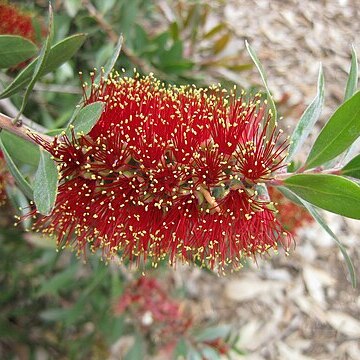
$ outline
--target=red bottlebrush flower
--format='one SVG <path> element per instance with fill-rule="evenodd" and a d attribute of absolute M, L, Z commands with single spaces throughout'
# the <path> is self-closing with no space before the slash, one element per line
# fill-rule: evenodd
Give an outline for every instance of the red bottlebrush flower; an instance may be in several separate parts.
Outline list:
<path fill-rule="evenodd" d="M 278 220 L 283 224 L 284 228 L 288 231 L 293 235 L 295 235 L 298 229 L 305 225 L 313 222 L 314 220 L 305 208 L 298 206 L 285 197 L 281 192 L 277 190 L 273 187 L 269 187 L 268 191 L 271 198 L 277 207 L 279 211 L 277 215 Z"/>
<path fill-rule="evenodd" d="M 168 347 L 175 344 L 182 335 L 188 330 L 192 323 L 191 317 L 184 311 L 184 307 L 180 303 L 169 297 L 169 296 L 156 279 L 147 277 L 143 277 L 131 283 L 126 287 L 124 292 L 116 304 L 114 310 L 117 315 L 123 314 L 125 312 L 130 313 L 138 328 L 159 347 Z"/>
<path fill-rule="evenodd" d="M 4 3 L 0 3 L 0 34 L 5 34 L 18 35 L 26 38 L 36 43 L 36 33 L 32 21 L 32 16 L 23 12 L 19 10 L 16 6 Z"/>
<path fill-rule="evenodd" d="M 182 87 L 166 86 L 151 76 L 130 78 L 114 75 L 97 85 L 93 84 L 84 98 L 84 105 L 97 101 L 105 101 L 105 108 L 100 118 L 88 135 L 69 138 L 63 136 L 49 143 L 34 135 L 34 139 L 51 153 L 60 166 L 62 179 L 53 214 L 38 219 L 34 227 L 57 236 L 59 246 L 74 244 L 80 251 L 84 251 L 89 243 L 92 250 L 101 248 L 106 256 L 111 257 L 114 253 L 131 260 L 150 257 L 154 263 L 168 256 L 169 262 L 173 265 L 178 257 L 187 262 L 197 260 L 204 266 L 224 268 L 228 264 L 235 268 L 240 266 L 242 257 L 265 253 L 281 244 L 288 249 L 290 239 L 276 218 L 272 203 L 257 196 L 255 184 L 273 179 L 273 173 L 282 167 L 286 143 L 279 141 L 280 132 L 274 128 L 267 139 L 270 118 L 266 116 L 264 108 L 258 97 L 246 101 L 233 93 L 227 94 L 221 88 L 197 89 L 192 86 Z"/>

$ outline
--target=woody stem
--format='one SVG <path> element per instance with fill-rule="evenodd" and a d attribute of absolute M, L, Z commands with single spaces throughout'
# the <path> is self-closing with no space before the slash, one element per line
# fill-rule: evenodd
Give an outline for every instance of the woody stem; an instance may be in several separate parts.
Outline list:
<path fill-rule="evenodd" d="M 42 138 L 46 141 L 50 142 L 54 139 L 52 137 L 44 134 L 41 134 L 24 125 L 23 124 L 21 120 L 18 122 L 14 124 L 14 119 L 9 117 L 4 114 L 0 113 L 0 129 L 2 129 L 12 133 L 20 137 L 25 140 L 34 143 L 36 142 L 29 136 L 29 132 L 30 133 L 36 134 Z"/>

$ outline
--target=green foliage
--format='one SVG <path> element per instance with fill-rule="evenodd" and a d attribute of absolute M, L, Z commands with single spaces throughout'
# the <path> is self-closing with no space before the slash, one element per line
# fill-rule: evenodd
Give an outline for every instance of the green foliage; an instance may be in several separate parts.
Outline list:
<path fill-rule="evenodd" d="M 358 79 L 358 64 L 357 55 L 354 46 L 352 46 L 352 51 L 351 64 L 348 78 L 346 87 L 344 100 L 346 101 L 354 95 L 357 89 Z"/>
<path fill-rule="evenodd" d="M 66 135 L 71 137 L 71 132 L 74 132 L 75 137 L 89 133 L 92 128 L 99 119 L 104 108 L 105 103 L 101 102 L 94 102 L 82 108 L 75 117 L 73 121 L 66 130 Z"/>
<path fill-rule="evenodd" d="M 282 193 L 292 201 L 299 205 L 299 203 L 305 207 L 313 217 L 318 224 L 330 235 L 337 245 L 343 256 L 348 270 L 353 288 L 356 288 L 357 284 L 356 274 L 354 266 L 348 254 L 344 245 L 343 244 L 334 233 L 321 216 L 315 207 L 306 201 L 299 197 L 289 189 L 285 188 L 281 189 Z"/>
<path fill-rule="evenodd" d="M 357 155 L 348 163 L 341 169 L 341 174 L 344 175 L 359 179 L 360 179 L 360 155 Z"/>
<path fill-rule="evenodd" d="M 277 120 L 277 111 L 276 106 L 269 88 L 267 81 L 267 77 L 262 65 L 255 52 L 248 42 L 246 40 L 245 43 L 247 50 L 249 54 L 256 66 L 260 75 L 266 90 L 267 94 L 267 98 L 272 116 L 271 122 L 269 128 L 269 132 L 271 132 L 274 127 Z"/>
<path fill-rule="evenodd" d="M 309 202 L 323 209 L 351 218 L 360 219 L 360 209 L 359 205 L 360 201 L 360 187 L 358 184 L 340 176 L 323 174 L 300 174 L 289 177 L 284 181 L 284 185 L 300 197 Z"/>
<path fill-rule="evenodd" d="M 24 354 L 28 359 L 37 349 L 42 349 L 55 358 L 83 359 L 98 356 L 102 358 L 107 358 L 109 354 L 107 349 L 122 336 L 127 329 L 123 317 L 115 317 L 112 312 L 112 277 L 116 276 L 120 282 L 125 281 L 119 273 L 113 274 L 110 268 L 97 259 L 84 265 L 67 251 L 59 255 L 51 248 L 30 245 L 34 241 L 28 237 L 26 241 L 19 231 L 2 229 L 0 239 L 0 268 L 2 276 L 2 288 L 7 290 L 0 292 L 0 304 L 2 311 L 0 318 L 0 342 L 8 348 L 7 354 L 8 358 L 16 355 L 16 344 L 21 344 Z M 51 242 L 47 239 L 42 241 Z"/>
<path fill-rule="evenodd" d="M 52 159 L 50 154 L 42 150 L 40 152 L 40 158 L 39 165 L 36 172 L 33 186 L 34 190 L 34 201 L 38 211 L 44 215 L 49 215 L 51 212 L 54 206 L 57 194 L 58 180 L 59 175 L 58 170 L 56 163 Z"/>
<path fill-rule="evenodd" d="M 312 130 L 316 122 L 320 116 L 324 100 L 324 77 L 322 69 L 322 65 L 320 65 L 318 80 L 317 90 L 317 94 L 313 101 L 305 110 L 296 126 L 292 135 L 290 139 L 290 144 L 286 161 L 290 162 L 302 146 Z"/>
<path fill-rule="evenodd" d="M 26 180 L 9 154 L 1 139 L 0 140 L 0 148 L 3 154 L 7 164 L 9 170 L 11 174 L 14 178 L 18 186 L 29 199 L 33 199 L 33 191 L 30 185 L 27 180 Z"/>
<path fill-rule="evenodd" d="M 312 168 L 324 164 L 324 163 L 333 159 L 345 151 L 360 135 L 360 92 L 358 92 L 338 108 L 328 121 L 317 138 L 311 150 L 306 163 L 306 168 Z"/>
<path fill-rule="evenodd" d="M 19 112 L 17 119 L 19 118 L 21 113 L 23 112 L 28 101 L 28 99 L 35 85 L 35 84 L 44 72 L 47 64 L 51 49 L 51 45 L 54 34 L 53 19 L 53 12 L 51 3 L 49 1 L 49 16 L 48 35 L 38 57 L 35 68 L 30 81 L 26 89 Z"/>
<path fill-rule="evenodd" d="M 36 45 L 29 40 L 19 36 L 11 35 L 0 35 L 0 68 L 8 68 L 17 65 L 26 60 L 32 57 L 36 54 L 38 50 Z"/>
<path fill-rule="evenodd" d="M 39 159 L 39 149 L 36 145 L 17 136 L 5 131 L 0 132 L 0 137 L 8 153 L 14 161 L 24 164 L 28 164 L 35 167 L 38 165 Z"/>
<path fill-rule="evenodd" d="M 37 75 L 36 79 L 58 68 L 72 57 L 79 49 L 85 40 L 86 36 L 85 34 L 78 34 L 69 37 L 52 46 L 48 54 L 46 62 L 40 69 L 39 73 Z M 0 95 L 0 99 L 9 97 L 15 94 L 30 83 L 37 66 L 38 57 L 23 70 L 17 76 L 5 89 Z"/>

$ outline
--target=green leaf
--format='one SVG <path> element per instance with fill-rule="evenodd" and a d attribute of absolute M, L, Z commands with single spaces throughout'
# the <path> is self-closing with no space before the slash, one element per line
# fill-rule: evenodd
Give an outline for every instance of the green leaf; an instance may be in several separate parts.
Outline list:
<path fill-rule="evenodd" d="M 277 119 L 277 110 L 271 93 L 267 83 L 267 79 L 266 74 L 255 52 L 248 42 L 245 39 L 245 44 L 248 52 L 251 58 L 256 66 L 261 77 L 267 93 L 267 97 L 272 115 L 271 121 L 269 125 L 269 132 L 271 132 L 274 127 L 275 127 Z"/>
<path fill-rule="evenodd" d="M 84 301 L 78 302 L 73 306 L 69 308 L 52 308 L 45 310 L 39 314 L 41 319 L 50 322 L 58 322 L 63 323 L 67 326 L 71 325 L 75 323 L 84 316 L 84 309 L 88 302 L 88 298 Z"/>
<path fill-rule="evenodd" d="M 28 200 L 27 198 L 21 190 L 16 186 L 8 185 L 10 186 L 6 186 L 6 193 L 8 198 L 12 204 L 18 215 L 18 216 L 22 216 L 23 218 L 20 223 L 20 224 L 24 230 L 30 229 L 31 225 L 31 220 L 32 219 L 25 215 L 29 214 L 28 213 L 28 209 L 30 209 L 30 205 Z"/>
<path fill-rule="evenodd" d="M 33 199 L 33 191 L 30 185 L 23 176 L 14 162 L 8 152 L 1 139 L 0 137 L 0 147 L 2 151 L 8 167 L 10 172 L 14 178 L 21 191 L 30 199 Z"/>
<path fill-rule="evenodd" d="M 58 181 L 58 170 L 56 164 L 52 159 L 50 154 L 42 150 L 40 152 L 40 159 L 38 168 L 35 175 L 34 184 L 34 201 L 38 211 L 44 215 L 49 215 L 51 212 L 55 203 L 57 193 Z"/>
<path fill-rule="evenodd" d="M 71 129 L 73 130 L 76 137 L 89 133 L 100 117 L 103 111 L 105 104 L 106 103 L 98 101 L 85 106 L 79 111 L 74 120 L 68 127 L 66 131 L 66 135 L 69 136 L 71 135 Z"/>
<path fill-rule="evenodd" d="M 22 163 L 31 165 L 37 167 L 39 160 L 39 147 L 34 144 L 19 137 L 11 133 L 3 130 L 0 134 L 0 137 L 9 154 L 11 158 L 21 162 Z"/>
<path fill-rule="evenodd" d="M 184 358 L 185 360 L 188 349 L 187 343 L 184 338 L 180 338 L 177 342 L 176 346 L 173 353 L 174 359 L 174 360 Z"/>
<path fill-rule="evenodd" d="M 60 290 L 66 288 L 66 286 L 74 281 L 75 274 L 78 269 L 78 263 L 75 264 L 67 268 L 63 271 L 50 278 L 49 280 L 42 282 L 42 285 L 36 295 L 38 297 L 45 295 L 57 295 Z"/>
<path fill-rule="evenodd" d="M 144 342 L 141 336 L 137 335 L 135 338 L 135 341 L 133 345 L 125 356 L 124 359 L 125 360 L 135 360 L 144 359 L 145 355 L 145 351 Z"/>
<path fill-rule="evenodd" d="M 203 330 L 198 334 L 195 337 L 197 341 L 212 341 L 221 338 L 223 339 L 230 335 L 231 329 L 231 325 L 220 325 L 218 326 L 210 327 Z"/>
<path fill-rule="evenodd" d="M 299 206 L 303 206 L 302 200 L 299 200 L 298 196 L 285 187 L 281 186 L 277 186 L 276 189 L 280 191 L 284 196 L 295 204 Z"/>
<path fill-rule="evenodd" d="M 295 197 L 309 212 L 318 224 L 331 236 L 338 246 L 343 256 L 347 266 L 351 280 L 352 285 L 355 289 L 357 285 L 356 273 L 354 266 L 346 250 L 346 249 L 342 243 L 327 224 L 315 208 L 315 207 L 306 201 L 302 199 L 295 194 L 288 190 L 288 192 L 292 194 L 292 197 Z"/>
<path fill-rule="evenodd" d="M 360 179 L 360 155 L 358 155 L 355 157 L 347 164 L 341 169 L 341 174 L 344 175 Z"/>
<path fill-rule="evenodd" d="M 69 37 L 63 40 L 52 46 L 46 63 L 44 68 L 41 73 L 41 77 L 42 76 L 56 69 L 71 58 L 78 50 L 82 45 L 86 38 L 86 34 L 77 34 Z M 25 87 L 31 81 L 32 75 L 36 66 L 38 58 L 36 58 L 23 70 L 19 74 L 6 88 L 0 95 L 0 99 L 9 97 L 15 94 Z"/>
<path fill-rule="evenodd" d="M 112 56 L 107 62 L 104 67 L 104 73 L 100 75 L 102 75 L 106 80 L 113 69 L 120 55 L 123 43 L 123 37 L 124 36 L 120 35 L 116 45 Z"/>
<path fill-rule="evenodd" d="M 38 49 L 36 45 L 29 40 L 20 36 L 10 35 L 0 35 L 0 68 L 8 68 L 16 65 L 36 55 Z"/>
<path fill-rule="evenodd" d="M 189 347 L 189 348 L 186 359 L 189 360 L 203 360 L 203 358 L 200 352 L 194 348 L 193 347 Z"/>
<path fill-rule="evenodd" d="M 209 346 L 203 346 L 203 347 L 201 350 L 202 355 L 204 359 L 209 360 L 221 360 L 221 357 L 218 351 L 217 351 L 213 348 Z"/>
<path fill-rule="evenodd" d="M 323 209 L 351 218 L 360 219 L 360 186 L 354 182 L 340 176 L 323 174 L 300 174 L 289 177 L 284 182 L 284 186 L 288 188 L 297 195 L 309 202 Z"/>
<path fill-rule="evenodd" d="M 345 93 L 344 101 L 348 100 L 348 99 L 354 95 L 357 89 L 358 77 L 358 64 L 356 51 L 353 45 L 352 47 L 352 51 L 351 64 L 348 78 Z"/>
<path fill-rule="evenodd" d="M 44 44 L 40 52 L 31 80 L 26 89 L 19 112 L 16 119 L 18 119 L 24 110 L 28 101 L 28 99 L 36 83 L 41 76 L 43 71 L 45 68 L 49 55 L 52 41 L 54 33 L 53 24 L 53 12 L 51 2 L 49 2 L 49 16 L 48 35 Z"/>
<path fill-rule="evenodd" d="M 306 163 L 306 168 L 310 168 L 315 167 L 335 158 L 347 149 L 360 135 L 360 92 L 359 91 L 337 109 L 323 128 L 316 140 L 311 150 Z"/>
<path fill-rule="evenodd" d="M 312 102 L 306 109 L 300 119 L 290 139 L 290 144 L 287 157 L 285 162 L 290 162 L 302 146 L 306 139 L 309 135 L 313 128 L 316 122 L 320 116 L 324 100 L 324 77 L 322 69 L 322 65 L 320 64 L 318 79 L 317 90 L 317 94 Z"/>

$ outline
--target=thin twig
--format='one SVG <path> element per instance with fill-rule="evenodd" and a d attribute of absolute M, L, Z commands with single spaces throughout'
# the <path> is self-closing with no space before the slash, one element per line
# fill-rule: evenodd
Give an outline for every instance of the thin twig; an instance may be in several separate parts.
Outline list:
<path fill-rule="evenodd" d="M 39 136 L 48 142 L 52 142 L 53 141 L 53 137 L 43 134 L 39 133 L 32 129 L 24 125 L 23 125 L 21 121 L 17 124 L 13 124 L 14 119 L 7 116 L 1 113 L 0 114 L 0 128 L 10 132 L 22 138 L 27 141 L 34 143 L 36 142 L 28 135 L 31 133 L 35 134 Z"/>
<path fill-rule="evenodd" d="M 215 209 L 215 211 L 219 212 L 221 211 L 219 206 L 214 197 L 212 196 L 211 195 L 208 190 L 207 190 L 201 186 L 200 186 L 198 190 L 204 197 L 207 202 L 208 202 L 211 207 L 211 208 Z"/>
<path fill-rule="evenodd" d="M 10 100 L 10 99 L 7 98 L 5 99 L 0 100 L 0 108 L 4 110 L 8 115 L 14 118 L 16 117 L 19 112 L 19 110 L 14 106 Z M 23 124 L 32 129 L 39 132 L 44 133 L 48 130 L 47 129 L 40 125 L 23 115 L 21 115 L 20 120 L 21 120 Z"/>

